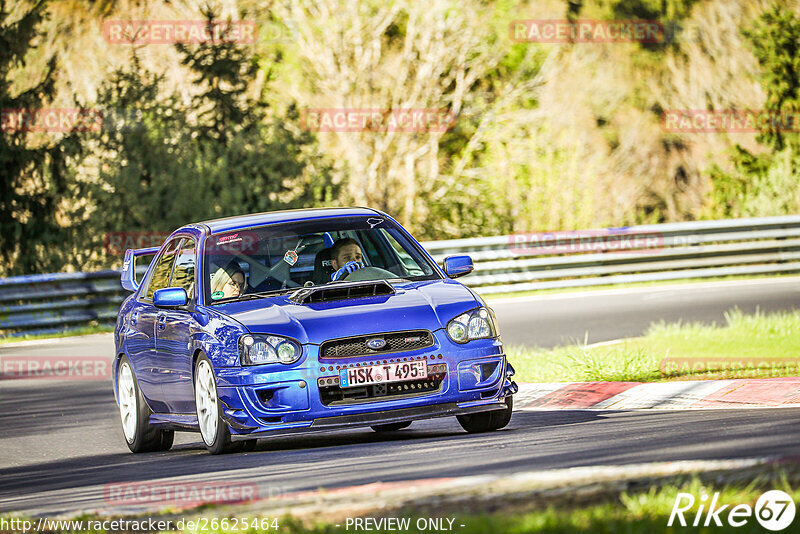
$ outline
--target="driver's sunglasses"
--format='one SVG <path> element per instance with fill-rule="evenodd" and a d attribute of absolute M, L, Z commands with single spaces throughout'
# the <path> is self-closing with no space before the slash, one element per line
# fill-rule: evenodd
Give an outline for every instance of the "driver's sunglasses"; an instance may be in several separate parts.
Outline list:
<path fill-rule="evenodd" d="M 231 278 L 230 278 L 227 283 L 227 284 L 233 286 L 231 287 L 236 287 L 241 291 L 239 292 L 243 292 L 246 286 L 246 280 L 244 280 L 240 285 L 235 279 Z"/>

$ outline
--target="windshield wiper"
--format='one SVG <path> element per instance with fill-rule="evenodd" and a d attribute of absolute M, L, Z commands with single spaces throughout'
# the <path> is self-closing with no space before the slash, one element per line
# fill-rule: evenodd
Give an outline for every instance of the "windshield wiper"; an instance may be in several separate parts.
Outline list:
<path fill-rule="evenodd" d="M 283 289 L 274 290 L 252 293 L 247 293 L 240 295 L 236 298 L 237 301 L 246 300 L 250 300 L 256 298 L 263 298 L 271 296 L 274 296 L 293 291 L 297 288 L 285 288 Z"/>
<path fill-rule="evenodd" d="M 213 304 L 217 304 L 231 302 L 235 302 L 254 299 L 257 298 L 263 298 L 282 294 L 292 291 L 297 288 L 285 288 L 283 289 L 274 290 L 252 293 L 247 293 L 234 297 L 229 297 L 211 302 Z"/>

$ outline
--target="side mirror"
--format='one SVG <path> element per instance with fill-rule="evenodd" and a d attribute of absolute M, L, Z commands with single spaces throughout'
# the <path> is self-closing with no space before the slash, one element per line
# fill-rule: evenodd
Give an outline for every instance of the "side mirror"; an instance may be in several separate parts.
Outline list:
<path fill-rule="evenodd" d="M 474 267 L 471 257 L 464 255 L 460 255 L 458 256 L 450 256 L 444 259 L 444 271 L 447 276 L 451 278 L 456 278 L 460 276 L 467 275 L 473 271 Z"/>
<path fill-rule="evenodd" d="M 160 308 L 173 308 L 187 305 L 188 300 L 187 293 L 183 288 L 173 287 L 160 289 L 155 291 L 153 297 L 153 305 Z"/>

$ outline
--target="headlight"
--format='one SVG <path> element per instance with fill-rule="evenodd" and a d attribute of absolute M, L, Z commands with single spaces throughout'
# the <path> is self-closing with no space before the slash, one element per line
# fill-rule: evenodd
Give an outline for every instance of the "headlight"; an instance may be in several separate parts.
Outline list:
<path fill-rule="evenodd" d="M 446 328 L 448 336 L 454 341 L 458 343 L 465 343 L 474 339 L 492 338 L 496 336 L 496 329 L 493 316 L 488 309 L 482 307 L 465 313 L 455 318 L 448 323 Z"/>
<path fill-rule="evenodd" d="M 240 337 L 239 342 L 239 348 L 240 360 L 242 365 L 258 365 L 272 363 L 277 363 L 290 364 L 295 362 L 300 358 L 302 350 L 299 344 L 293 340 L 278 336 L 272 336 L 253 334 L 247 334 Z"/>

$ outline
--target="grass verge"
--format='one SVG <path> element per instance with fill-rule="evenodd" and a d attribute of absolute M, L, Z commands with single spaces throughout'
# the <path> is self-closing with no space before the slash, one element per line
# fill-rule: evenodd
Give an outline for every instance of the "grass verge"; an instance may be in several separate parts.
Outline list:
<path fill-rule="evenodd" d="M 109 333 L 114 331 L 114 325 L 95 325 L 78 328 L 52 332 L 33 334 L 26 334 L 15 336 L 0 336 L 0 345 L 8 343 L 13 343 L 23 341 L 60 338 L 87 335 L 102 333 Z"/>
<path fill-rule="evenodd" d="M 725 314 L 727 324 L 722 326 L 693 323 L 659 323 L 652 325 L 644 336 L 606 345 L 575 345 L 546 350 L 534 350 L 524 347 L 507 346 L 507 353 L 517 372 L 515 379 L 522 382 L 600 381 L 630 381 L 645 382 L 693 379 L 762 378 L 800 376 L 800 351 L 797 346 L 800 335 L 800 311 L 747 315 L 735 308 Z"/>
<path fill-rule="evenodd" d="M 795 502 L 800 502 L 800 490 L 792 490 L 787 483 L 765 487 L 755 482 L 744 486 L 731 486 L 716 488 L 695 479 L 686 483 L 651 489 L 645 492 L 633 493 L 626 492 L 609 501 L 585 506 L 550 506 L 541 510 L 526 511 L 521 509 L 469 515 L 457 514 L 444 519 L 453 519 L 452 531 L 462 534 L 516 534 L 541 533 L 570 534 L 578 532 L 590 532 L 596 534 L 652 534 L 657 532 L 706 533 L 710 532 L 719 533 L 766 532 L 752 515 L 743 526 L 735 527 L 729 524 L 728 515 L 733 506 L 743 504 L 754 510 L 758 499 L 766 490 L 779 489 L 788 493 Z M 709 502 L 717 491 L 718 507 L 730 504 L 718 517 L 722 526 L 715 525 L 713 518 L 708 526 L 703 526 L 707 514 L 702 512 L 698 527 L 691 526 L 699 509 L 700 499 L 706 494 Z M 308 525 L 293 521 L 290 531 L 305 534 L 338 534 L 354 531 L 353 526 L 324 524 Z M 687 527 L 681 526 L 676 517 L 671 528 L 667 525 L 679 492 L 694 495 L 698 504 L 683 514 Z M 409 519 L 409 528 L 401 531 L 411 533 L 426 533 L 431 531 L 427 526 L 434 515 L 400 514 L 394 516 Z M 791 526 L 787 527 L 786 532 L 795 531 L 800 521 L 797 516 Z M 389 530 L 377 530 L 374 532 L 393 532 Z"/>

